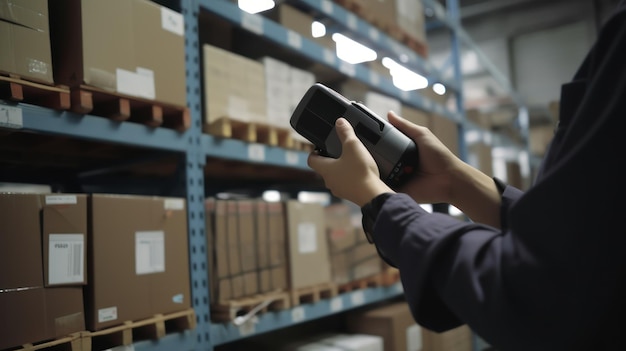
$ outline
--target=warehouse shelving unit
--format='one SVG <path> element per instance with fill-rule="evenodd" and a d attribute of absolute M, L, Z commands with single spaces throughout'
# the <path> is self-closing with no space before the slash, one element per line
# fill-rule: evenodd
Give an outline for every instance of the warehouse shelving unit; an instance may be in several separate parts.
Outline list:
<path fill-rule="evenodd" d="M 463 115 L 460 71 L 456 69 L 453 78 L 445 77 L 437 68 L 376 28 L 329 0 L 296 0 L 298 4 L 323 14 L 335 22 L 344 24 L 346 29 L 365 39 L 376 48 L 398 58 L 408 67 L 428 77 L 429 81 L 442 83 L 455 94 L 457 107 L 452 111 L 414 91 L 406 92 L 397 89 L 390 80 L 362 65 L 349 65 L 338 59 L 335 53 L 261 16 L 244 13 L 232 2 L 225 0 L 180 0 L 179 6 L 185 20 L 185 42 L 187 89 L 187 99 L 191 117 L 191 127 L 183 132 L 162 128 L 154 128 L 130 122 L 116 122 L 97 116 L 83 115 L 20 103 L 0 102 L 0 127 L 17 132 L 46 134 L 99 142 L 165 151 L 179 154 L 183 160 L 185 196 L 187 200 L 192 303 L 197 319 L 197 327 L 193 330 L 168 335 L 157 341 L 141 341 L 133 344 L 134 350 L 210 350 L 214 347 L 246 337 L 287 327 L 369 304 L 402 296 L 401 283 L 386 287 L 376 287 L 344 293 L 332 298 L 282 311 L 265 313 L 239 327 L 229 323 L 212 323 L 210 316 L 204 209 L 205 184 L 204 171 L 208 158 L 216 158 L 309 171 L 306 163 L 307 153 L 271 146 L 215 137 L 202 133 L 203 118 L 202 81 L 199 30 L 200 12 L 205 11 L 217 15 L 235 25 L 284 47 L 315 62 L 321 63 L 347 76 L 362 82 L 411 106 L 436 113 L 457 122 L 460 127 L 461 156 L 464 157 L 464 129 L 481 129 L 466 122 Z M 437 19 L 449 27 L 453 33 L 452 56 L 455 68 L 459 66 L 458 48 L 460 40 L 470 40 L 458 23 L 458 0 L 449 0 L 447 10 L 433 0 L 423 0 L 425 5 L 434 6 Z"/>

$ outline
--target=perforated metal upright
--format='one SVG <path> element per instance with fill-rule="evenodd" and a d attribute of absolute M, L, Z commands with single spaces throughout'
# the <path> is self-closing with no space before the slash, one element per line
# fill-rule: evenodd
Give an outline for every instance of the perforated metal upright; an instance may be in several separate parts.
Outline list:
<path fill-rule="evenodd" d="M 192 303 L 196 314 L 197 324 L 195 331 L 195 342 L 190 342 L 194 350 L 211 350 L 210 326 L 209 289 L 207 259 L 207 244 L 205 226 L 204 193 L 204 167 L 206 159 L 201 140 L 202 132 L 201 74 L 198 26 L 199 8 L 198 2 L 194 0 L 181 0 L 181 9 L 185 22 L 185 45 L 187 96 L 192 125 L 188 132 L 187 139 L 188 147 L 186 151 L 186 192 L 188 207 L 189 245 Z"/>

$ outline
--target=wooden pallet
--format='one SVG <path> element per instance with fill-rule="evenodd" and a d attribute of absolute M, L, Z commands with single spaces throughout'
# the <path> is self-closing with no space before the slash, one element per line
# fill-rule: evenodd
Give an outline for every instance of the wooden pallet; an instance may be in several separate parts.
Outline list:
<path fill-rule="evenodd" d="M 296 306 L 308 303 L 313 303 L 317 302 L 322 299 L 328 299 L 337 296 L 337 286 L 333 283 L 325 283 L 296 289 L 292 289 L 290 292 L 292 305 Z"/>
<path fill-rule="evenodd" d="M 286 148 L 292 148 L 294 142 L 289 129 L 276 127 L 261 123 L 242 121 L 232 117 L 224 116 L 204 125 L 204 132 L 216 136 L 226 138 L 231 138 L 253 143 L 258 143 Z"/>
<path fill-rule="evenodd" d="M 106 349 L 118 346 L 129 345 L 137 341 L 146 340 L 157 340 L 170 333 L 182 332 L 186 330 L 190 330 L 196 328 L 196 319 L 194 309 L 188 309 L 183 311 L 167 314 L 158 314 L 151 318 L 138 321 L 129 321 L 125 322 L 121 325 L 97 331 L 87 331 L 82 333 L 82 349 L 86 351 Z"/>
<path fill-rule="evenodd" d="M 266 301 L 271 300 L 269 304 L 260 310 L 259 314 L 271 311 L 283 310 L 288 309 L 291 307 L 289 294 L 284 291 L 274 291 L 276 292 L 265 293 L 239 299 L 230 300 L 225 302 L 216 303 L 211 306 L 211 320 L 218 322 L 231 322 L 237 317 L 244 315 L 259 305 Z"/>
<path fill-rule="evenodd" d="M 344 284 L 339 285 L 337 289 L 339 293 L 343 293 L 361 289 L 364 289 L 373 287 L 390 286 L 396 283 L 400 280 L 399 275 L 399 270 L 392 268 L 387 268 L 380 273 L 376 274 L 360 279 L 355 280 Z"/>
<path fill-rule="evenodd" d="M 22 79 L 18 76 L 12 75 L 0 75 L 0 99 L 3 99 L 27 103 L 59 110 L 65 110 L 70 108 L 70 89 L 64 86 L 55 86 L 38 83 Z"/>
<path fill-rule="evenodd" d="M 53 340 L 37 343 L 31 343 L 25 344 L 16 349 L 10 349 L 16 351 L 27 351 L 44 350 L 67 351 L 91 351 L 91 349 L 85 349 L 82 340 L 82 333 L 81 332 L 77 333 L 74 333 L 68 336 Z"/>
<path fill-rule="evenodd" d="M 139 123 L 154 127 L 161 127 L 173 129 L 180 131 L 187 130 L 191 124 L 191 120 L 189 108 L 185 106 L 178 106 L 164 103 L 157 101 L 130 96 L 117 93 L 86 85 L 82 85 L 71 89 L 70 93 L 71 105 L 70 109 L 74 112 L 81 114 L 90 114 L 98 116 L 102 116 L 117 121 L 130 121 Z"/>

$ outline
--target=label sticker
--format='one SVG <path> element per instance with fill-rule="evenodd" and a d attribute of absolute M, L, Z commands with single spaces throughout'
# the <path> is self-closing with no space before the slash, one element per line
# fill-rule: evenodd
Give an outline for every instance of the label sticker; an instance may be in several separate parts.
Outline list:
<path fill-rule="evenodd" d="M 154 71 L 144 68 L 137 68 L 136 72 L 134 72 L 118 68 L 116 71 L 116 90 L 120 93 L 150 99 L 155 99 L 156 93 L 154 79 Z"/>
<path fill-rule="evenodd" d="M 322 0 L 321 6 L 323 11 L 327 14 L 331 15 L 333 12 L 333 5 L 331 1 L 327 0 Z"/>
<path fill-rule="evenodd" d="M 28 60 L 28 70 L 30 73 L 34 73 L 43 75 L 47 75 L 48 73 L 48 67 L 49 65 L 45 62 L 38 60 L 30 58 Z"/>
<path fill-rule="evenodd" d="M 136 274 L 138 275 L 162 272 L 165 272 L 165 256 L 164 233 L 163 231 L 139 231 L 135 233 L 136 245 L 135 249 L 136 269 Z"/>
<path fill-rule="evenodd" d="M 117 312 L 117 308 L 115 305 L 114 307 L 110 307 L 101 309 L 98 310 L 98 321 L 99 323 L 117 320 L 118 316 Z"/>
<path fill-rule="evenodd" d="M 84 281 L 84 234 L 49 234 L 48 259 L 48 283 L 52 285 L 55 284 L 79 283 Z"/>
<path fill-rule="evenodd" d="M 166 7 L 161 7 L 161 15 L 162 27 L 163 29 L 171 32 L 180 36 L 184 36 L 184 18 L 181 14 L 170 9 Z"/>
<path fill-rule="evenodd" d="M 369 36 L 372 40 L 377 41 L 379 40 L 380 34 L 380 33 L 376 28 L 372 27 L 369 30 Z"/>
<path fill-rule="evenodd" d="M 0 104 L 0 127 L 19 129 L 23 127 L 23 118 L 22 109 L 16 107 L 5 105 Z"/>
<path fill-rule="evenodd" d="M 343 73 L 351 77 L 354 77 L 356 73 L 356 69 L 355 65 L 349 63 L 342 60 L 340 64 L 339 70 Z"/>
<path fill-rule="evenodd" d="M 77 196 L 73 195 L 49 195 L 45 197 L 45 204 L 48 205 L 58 205 L 73 204 L 77 204 Z"/>
<path fill-rule="evenodd" d="M 298 223 L 298 247 L 301 254 L 313 253 L 317 251 L 317 241 L 316 224 L 308 222 Z"/>
<path fill-rule="evenodd" d="M 354 306 L 358 306 L 364 304 L 365 302 L 365 297 L 363 291 L 356 291 L 352 293 L 350 297 L 352 305 Z"/>
<path fill-rule="evenodd" d="M 405 90 L 401 91 L 402 98 L 405 100 L 409 100 L 410 96 L 410 95 L 409 91 L 403 91 Z"/>
<path fill-rule="evenodd" d="M 331 299 L 330 304 L 330 311 L 333 313 L 343 310 L 343 301 L 341 297 L 335 297 Z"/>
<path fill-rule="evenodd" d="M 172 302 L 177 303 L 175 304 L 180 304 L 184 303 L 184 294 L 180 293 L 182 294 L 177 294 L 172 297 Z"/>
<path fill-rule="evenodd" d="M 371 84 L 377 86 L 380 84 L 380 77 L 377 72 L 372 71 L 371 70 L 369 74 L 370 82 Z"/>
<path fill-rule="evenodd" d="M 164 202 L 164 209 L 167 210 L 184 210 L 185 205 L 185 201 L 182 199 L 165 199 Z"/>
<path fill-rule="evenodd" d="M 347 25 L 349 29 L 356 30 L 357 28 L 357 18 L 354 14 L 350 13 L 348 13 L 347 16 L 346 21 L 347 19 Z"/>
<path fill-rule="evenodd" d="M 306 317 L 304 308 L 302 307 L 296 307 L 292 309 L 291 313 L 292 321 L 293 323 L 297 323 L 305 320 Z"/>
<path fill-rule="evenodd" d="M 299 49 L 303 48 L 302 47 L 302 40 L 301 36 L 297 33 L 290 30 L 288 30 L 287 33 L 287 40 L 288 44 L 294 48 Z"/>
<path fill-rule="evenodd" d="M 416 324 L 409 326 L 406 330 L 406 339 L 407 351 L 421 350 L 423 346 L 421 328 Z"/>
<path fill-rule="evenodd" d="M 241 26 L 246 29 L 254 33 L 259 35 L 263 35 L 263 18 L 259 15 L 251 14 L 246 12 L 242 12 Z"/>
<path fill-rule="evenodd" d="M 334 65 L 335 63 L 336 56 L 335 52 L 332 51 L 327 49 L 324 49 L 323 52 L 324 58 L 323 58 L 326 63 L 330 65 Z"/>
<path fill-rule="evenodd" d="M 299 162 L 299 155 L 297 152 L 291 151 L 286 151 L 285 154 L 285 160 L 286 164 L 291 165 L 297 165 Z"/>
<path fill-rule="evenodd" d="M 260 144 L 250 144 L 248 147 L 248 159 L 254 161 L 265 161 L 265 146 Z"/>

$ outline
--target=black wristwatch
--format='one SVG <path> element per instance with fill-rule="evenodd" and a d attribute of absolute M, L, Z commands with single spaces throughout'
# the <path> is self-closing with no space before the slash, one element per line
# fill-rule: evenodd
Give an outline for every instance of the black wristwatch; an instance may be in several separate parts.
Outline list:
<path fill-rule="evenodd" d="M 379 213 L 384 203 L 393 193 L 384 193 L 377 196 L 368 203 L 361 207 L 362 219 L 362 226 L 365 233 L 367 239 L 370 244 L 374 244 L 373 237 L 373 230 L 374 224 Z"/>

